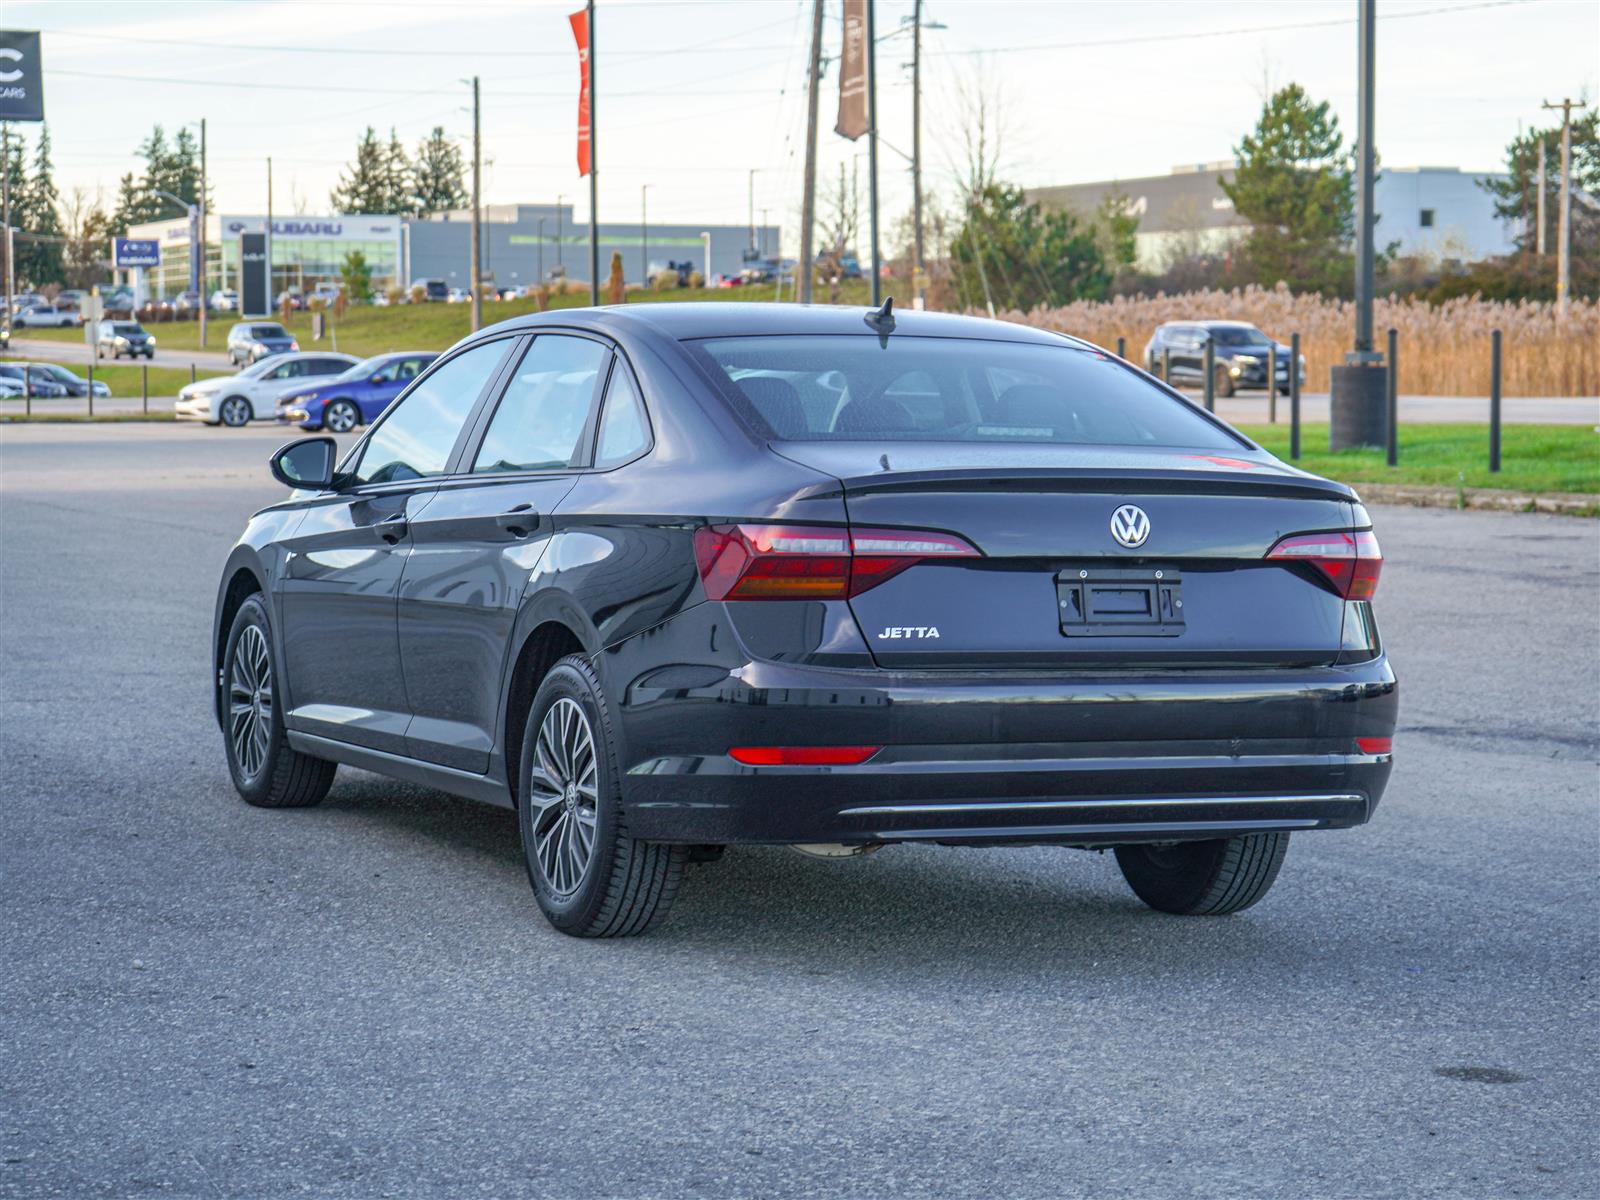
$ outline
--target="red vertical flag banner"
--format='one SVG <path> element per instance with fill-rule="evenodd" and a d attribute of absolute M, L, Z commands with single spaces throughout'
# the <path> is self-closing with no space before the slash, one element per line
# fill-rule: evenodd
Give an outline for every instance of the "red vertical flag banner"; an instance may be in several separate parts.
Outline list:
<path fill-rule="evenodd" d="M 592 167 L 591 144 L 589 29 L 587 10 L 581 10 L 568 15 L 579 54 L 581 87 L 578 111 L 577 158 L 580 176 L 588 176 Z"/>
<path fill-rule="evenodd" d="M 866 0 L 843 0 L 843 33 L 839 104 L 836 134 L 854 141 L 868 131 L 867 97 Z"/>

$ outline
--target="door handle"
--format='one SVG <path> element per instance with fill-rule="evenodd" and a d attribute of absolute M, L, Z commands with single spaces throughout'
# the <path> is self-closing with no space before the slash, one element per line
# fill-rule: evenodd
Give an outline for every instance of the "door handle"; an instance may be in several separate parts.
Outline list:
<path fill-rule="evenodd" d="M 408 534 L 408 519 L 402 514 L 396 514 L 379 522 L 376 527 L 381 538 L 391 545 L 396 544 Z"/>
<path fill-rule="evenodd" d="M 497 525 L 518 538 L 526 538 L 539 525 L 540 515 L 529 503 L 522 503 L 499 515 L 495 519 Z"/>

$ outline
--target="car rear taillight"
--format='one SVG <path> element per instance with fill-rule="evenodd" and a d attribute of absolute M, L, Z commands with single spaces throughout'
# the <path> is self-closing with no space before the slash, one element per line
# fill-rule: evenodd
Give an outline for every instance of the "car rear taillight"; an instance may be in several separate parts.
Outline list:
<path fill-rule="evenodd" d="M 1367 530 L 1296 535 L 1280 540 L 1268 553 L 1267 560 L 1291 563 L 1303 563 L 1314 567 L 1326 577 L 1337 594 L 1348 600 L 1370 600 L 1375 592 L 1383 562 L 1381 550 L 1373 531 Z"/>
<path fill-rule="evenodd" d="M 695 531 L 695 554 L 708 599 L 718 600 L 846 599 L 872 588 L 918 562 L 926 559 L 978 557 L 979 551 L 956 535 L 909 530 L 743 524 L 703 527 Z"/>
<path fill-rule="evenodd" d="M 859 765 L 881 750 L 881 746 L 784 746 L 780 747 L 735 747 L 727 751 L 730 757 L 744 765 L 761 766 L 790 765 Z"/>

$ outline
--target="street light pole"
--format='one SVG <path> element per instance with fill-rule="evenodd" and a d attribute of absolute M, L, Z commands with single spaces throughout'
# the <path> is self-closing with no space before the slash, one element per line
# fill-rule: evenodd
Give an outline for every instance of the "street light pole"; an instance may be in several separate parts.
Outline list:
<path fill-rule="evenodd" d="M 207 344 L 209 299 L 207 292 L 207 224 L 208 220 L 207 187 L 207 121 L 203 117 L 200 122 L 200 173 L 198 202 L 199 206 L 199 254 L 200 258 L 199 283 L 199 344 L 203 350 Z"/>
<path fill-rule="evenodd" d="M 924 258 L 923 208 L 921 178 L 921 105 L 920 96 L 921 20 L 922 0 L 915 0 L 913 11 L 912 108 L 912 166 L 914 245 L 912 270 L 914 306 L 920 310 L 925 304 L 921 283 Z"/>
<path fill-rule="evenodd" d="M 564 194 L 558 194 L 557 200 L 556 231 L 557 257 L 557 267 L 561 268 L 563 264 L 562 255 Z"/>
<path fill-rule="evenodd" d="M 600 305 L 600 268 L 597 205 L 598 145 L 596 95 L 596 17 L 595 0 L 587 0 L 586 12 L 588 72 L 587 79 L 590 160 L 589 164 L 590 220 L 590 286 L 591 306 Z"/>
<path fill-rule="evenodd" d="M 12 301 L 14 293 L 14 240 L 11 221 L 11 162 L 9 152 L 9 122 L 0 122 L 0 178 L 0 187 L 3 191 L 3 217 L 6 261 L 4 276 L 4 302 L 3 327 L 9 336 L 12 324 Z"/>
<path fill-rule="evenodd" d="M 704 231 L 700 235 L 703 243 L 704 265 L 703 279 L 702 284 L 703 288 L 709 288 L 710 284 L 711 244 L 711 235 L 709 231 Z"/>
<path fill-rule="evenodd" d="M 754 197 L 754 180 L 759 168 L 751 168 L 748 172 L 748 219 L 750 238 L 750 244 L 749 248 L 752 254 L 757 251 Z"/>
<path fill-rule="evenodd" d="M 1373 301 L 1375 278 L 1373 237 L 1375 218 L 1374 209 L 1374 177 L 1375 157 L 1374 132 L 1375 0 L 1360 0 L 1358 12 L 1359 36 L 1358 78 L 1359 92 L 1358 137 L 1359 143 L 1356 246 L 1357 253 L 1355 354 L 1364 358 L 1373 352 Z"/>
<path fill-rule="evenodd" d="M 472 331 L 480 330 L 482 323 L 481 227 L 481 141 L 479 76 L 472 78 L 473 120 L 472 210 L 470 232 L 471 265 L 469 275 L 470 297 L 470 327 Z"/>

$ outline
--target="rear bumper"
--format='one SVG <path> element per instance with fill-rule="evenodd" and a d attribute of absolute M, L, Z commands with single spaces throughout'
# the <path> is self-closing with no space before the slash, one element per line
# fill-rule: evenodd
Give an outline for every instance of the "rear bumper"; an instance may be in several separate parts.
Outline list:
<path fill-rule="evenodd" d="M 755 662 L 701 688 L 632 689 L 622 704 L 628 766 L 623 792 L 632 834 L 651 840 L 699 842 L 872 842 L 906 840 L 1013 844 L 1044 842 L 1087 845 L 1218 837 L 1240 832 L 1349 827 L 1370 820 L 1392 769 L 1392 755 L 1362 754 L 1354 739 L 1393 736 L 1398 687 L 1382 657 L 1356 666 L 1277 671 L 1110 676 L 964 674 L 831 670 Z M 750 767 L 733 761 L 725 751 L 740 745 L 881 745 L 884 749 L 857 767 Z"/>

